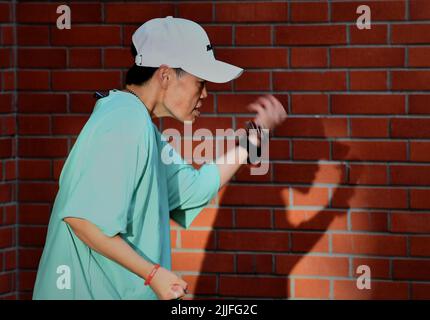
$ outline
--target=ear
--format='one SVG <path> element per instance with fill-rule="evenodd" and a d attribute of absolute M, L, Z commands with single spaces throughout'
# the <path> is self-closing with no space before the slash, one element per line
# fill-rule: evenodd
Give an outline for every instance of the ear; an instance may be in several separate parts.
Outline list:
<path fill-rule="evenodd" d="M 163 64 L 163 65 L 160 66 L 157 72 L 158 73 L 157 77 L 162 88 L 165 89 L 166 89 L 169 83 L 169 82 L 172 78 L 172 69 L 168 66 Z"/>

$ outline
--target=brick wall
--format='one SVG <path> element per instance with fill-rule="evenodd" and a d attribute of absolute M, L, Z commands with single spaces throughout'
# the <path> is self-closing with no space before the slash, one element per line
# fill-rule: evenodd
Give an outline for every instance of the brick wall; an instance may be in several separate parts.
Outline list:
<path fill-rule="evenodd" d="M 133 31 L 147 19 L 171 15 L 196 20 L 207 30 L 217 57 L 246 68 L 246 72 L 234 82 L 209 86 L 210 94 L 195 127 L 238 128 L 251 116 L 244 107 L 257 96 L 266 93 L 274 93 L 288 109 L 289 118 L 276 132 L 270 146 L 271 166 L 267 176 L 252 176 L 245 166 L 187 231 L 172 223 L 173 268 L 189 282 L 195 298 L 222 297 L 357 299 L 430 299 L 430 166 L 430 106 L 430 2 L 425 0 L 388 0 L 384 1 L 286 1 L 270 2 L 248 1 L 167 1 L 144 3 L 132 2 L 72 1 L 72 30 L 58 30 L 55 24 L 57 3 L 25 1 L 0 2 L 1 39 L 0 60 L 1 73 L 0 186 L 1 207 L 0 230 L 0 295 L 5 298 L 19 292 L 19 298 L 30 298 L 38 262 L 45 239 L 46 229 L 62 166 L 77 136 L 93 108 L 92 91 L 122 87 L 126 69 L 133 63 L 128 49 Z M 368 3 L 372 11 L 372 30 L 358 30 L 355 25 L 357 6 Z M 356 286 L 358 265 L 368 265 L 372 272 L 372 290 L 358 290 Z M 16 28 L 17 65 L 12 54 L 14 28 Z M 14 284 L 16 249 L 18 253 L 17 288 Z M 162 123 L 165 127 L 178 125 L 168 119 Z M 15 206 L 20 223 L 15 224 Z M 14 198 L 14 186 L 18 188 L 18 198 Z M 15 233 L 20 236 L 15 250 Z"/>
<path fill-rule="evenodd" d="M 14 299 L 18 296 L 17 281 L 18 277 L 17 266 L 17 243 L 16 239 L 17 235 L 17 204 L 16 191 L 17 187 L 16 164 L 16 146 L 17 142 L 16 121 L 16 83 L 15 78 L 16 74 L 15 69 L 16 65 L 14 56 L 16 43 L 14 34 L 15 32 L 13 5 L 6 3 L 0 2 L 0 113 L 0 299 Z"/>

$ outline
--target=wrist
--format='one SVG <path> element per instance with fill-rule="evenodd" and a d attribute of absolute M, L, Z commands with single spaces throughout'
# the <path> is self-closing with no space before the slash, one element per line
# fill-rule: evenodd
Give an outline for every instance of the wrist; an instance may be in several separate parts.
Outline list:
<path fill-rule="evenodd" d="M 159 270 L 160 266 L 159 264 L 154 264 L 149 273 L 146 277 L 145 280 L 144 285 L 150 285 L 151 282 L 153 278 L 157 272 Z"/>

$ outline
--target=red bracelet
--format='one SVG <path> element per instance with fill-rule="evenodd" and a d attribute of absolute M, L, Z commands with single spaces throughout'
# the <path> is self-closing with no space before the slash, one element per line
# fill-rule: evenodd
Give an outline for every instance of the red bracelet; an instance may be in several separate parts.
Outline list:
<path fill-rule="evenodd" d="M 149 285 L 152 279 L 160 266 L 159 264 L 155 264 L 150 274 L 146 280 L 145 279 L 144 285 Z"/>

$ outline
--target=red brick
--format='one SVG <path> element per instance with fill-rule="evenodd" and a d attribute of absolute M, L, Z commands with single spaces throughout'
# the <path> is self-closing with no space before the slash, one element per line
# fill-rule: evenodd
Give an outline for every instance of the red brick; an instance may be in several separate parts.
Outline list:
<path fill-rule="evenodd" d="M 70 60 L 69 65 L 72 68 L 97 68 L 101 67 L 101 49 L 85 48 L 71 48 L 69 51 L 69 56 Z"/>
<path fill-rule="evenodd" d="M 380 48 L 369 47 L 365 48 L 331 48 L 331 67 L 336 67 L 400 67 L 404 66 L 404 60 L 405 52 L 403 48 Z"/>
<path fill-rule="evenodd" d="M 19 146 L 18 153 L 20 157 L 62 157 L 66 156 L 68 152 L 67 147 L 67 139 L 57 138 L 19 138 Z"/>
<path fill-rule="evenodd" d="M 430 256 L 430 248 L 429 244 L 430 238 L 429 236 L 410 236 L 410 243 L 409 241 L 410 248 L 410 252 L 411 256 L 419 256 L 426 257 Z M 427 227 L 428 229 L 428 219 L 426 219 Z M 428 233 L 428 231 L 425 232 Z"/>
<path fill-rule="evenodd" d="M 270 72 L 245 72 L 245 73 L 235 80 L 234 79 L 235 90 L 238 91 L 254 91 L 252 90 L 261 91 L 270 90 Z"/>
<path fill-rule="evenodd" d="M 256 188 L 252 186 L 240 185 L 229 185 L 228 187 L 222 188 L 221 192 L 219 196 L 220 200 L 220 205 L 267 205 L 287 205 L 289 197 L 289 193 L 288 188 L 281 187 L 275 186 L 265 186 L 260 188 Z M 248 199 L 243 197 L 244 193 L 248 195 Z"/>
<path fill-rule="evenodd" d="M 271 254 L 237 254 L 237 272 L 242 273 L 272 273 L 273 261 Z"/>
<path fill-rule="evenodd" d="M 361 254 L 383 256 L 406 256 L 406 237 L 402 236 L 380 235 L 354 234 L 332 234 L 333 248 L 333 252 L 336 253 Z"/>
<path fill-rule="evenodd" d="M 200 275 L 196 276 L 188 275 L 183 275 L 182 277 L 184 281 L 188 283 L 189 292 L 195 294 L 215 294 L 217 291 L 217 276 L 215 275 Z"/>
<path fill-rule="evenodd" d="M 410 95 L 408 96 L 409 100 L 409 114 L 429 114 L 430 112 L 429 108 L 428 107 L 428 102 L 430 98 L 430 95 L 422 94 L 418 94 L 416 95 Z"/>
<path fill-rule="evenodd" d="M 86 116 L 74 116 L 68 115 L 70 116 L 56 116 L 52 118 L 52 130 L 54 135 L 78 135 L 89 118 Z"/>
<path fill-rule="evenodd" d="M 328 114 L 328 95 L 320 94 L 293 94 L 291 97 L 291 107 L 292 113 L 297 114 Z"/>
<path fill-rule="evenodd" d="M 11 21 L 11 9 L 10 4 L 6 3 L 0 3 L 0 21 L 3 22 L 7 22 Z"/>
<path fill-rule="evenodd" d="M 221 275 L 219 282 L 219 293 L 224 296 L 243 297 L 281 297 L 285 298 L 290 296 L 290 285 L 288 279 L 284 278 L 245 276 L 236 275 L 234 276 Z"/>
<path fill-rule="evenodd" d="M 378 281 L 371 281 L 371 290 L 361 290 L 357 288 L 357 284 L 355 280 L 334 280 L 334 299 L 349 300 L 377 300 L 386 300 L 390 299 L 395 300 L 404 300 L 408 299 L 408 293 L 409 291 L 407 283 L 398 282 Z"/>
<path fill-rule="evenodd" d="M 57 12 L 58 3 L 47 4 L 41 3 L 18 3 L 16 11 L 17 13 L 17 21 L 21 23 L 51 23 L 55 25 L 57 18 L 62 14 Z M 77 3 L 69 5 L 72 16 L 72 24 L 78 22 L 101 22 L 101 4 L 91 3 L 83 3 L 75 4 Z"/>
<path fill-rule="evenodd" d="M 5 170 L 5 179 L 8 181 L 15 180 L 17 176 L 16 171 L 16 162 L 13 160 L 9 160 L 11 161 L 6 161 Z"/>
<path fill-rule="evenodd" d="M 19 134 L 24 135 L 50 135 L 50 116 L 26 115 L 22 116 L 18 116 L 18 120 Z"/>
<path fill-rule="evenodd" d="M 27 271 L 22 270 L 20 273 L 19 290 L 22 291 L 31 291 L 33 290 L 36 278 L 36 271 Z"/>
<path fill-rule="evenodd" d="M 232 26 L 214 25 L 204 25 L 202 26 L 207 33 L 210 40 L 211 44 L 216 45 L 231 45 L 233 42 L 232 30 Z M 217 50 L 216 47 L 215 50 Z"/>
<path fill-rule="evenodd" d="M 201 227 L 222 228 L 231 228 L 233 225 L 233 216 L 232 209 L 224 208 L 204 208 L 200 214 L 196 218 L 193 222 L 193 227 Z"/>
<path fill-rule="evenodd" d="M 276 91 L 308 91 L 312 90 L 319 91 L 346 90 L 346 74 L 343 72 L 332 71 L 322 72 L 302 72 L 297 71 L 293 72 L 273 72 L 273 86 Z"/>
<path fill-rule="evenodd" d="M 17 25 L 17 44 L 22 46 L 27 45 L 35 45 L 40 46 L 45 45 L 49 45 L 49 30 L 48 26 L 28 25 Z"/>
<path fill-rule="evenodd" d="M 282 68 L 288 66 L 288 52 L 286 48 L 249 48 L 245 49 L 241 48 L 223 48 L 217 50 L 216 55 L 217 59 L 236 65 L 243 68 Z M 264 56 L 264 59 L 260 58 Z"/>
<path fill-rule="evenodd" d="M 353 91 L 384 91 L 388 89 L 387 82 L 387 71 L 350 71 L 350 89 Z"/>
<path fill-rule="evenodd" d="M 337 94 L 332 96 L 331 102 L 332 104 L 331 112 L 334 114 L 405 114 L 405 96 L 392 94 L 386 95 L 380 94 L 382 95 L 372 94 L 368 95 L 354 94 L 350 94 L 346 95 L 342 94 Z"/>
<path fill-rule="evenodd" d="M 428 44 L 430 41 L 430 24 L 399 24 L 397 25 L 392 25 L 391 34 L 391 42 L 394 44 L 414 44 L 414 43 L 418 44 L 422 43 L 423 44 Z"/>
<path fill-rule="evenodd" d="M 14 147 L 12 144 L 12 139 L 0 139 L 0 158 L 9 158 L 13 156 L 14 156 Z"/>
<path fill-rule="evenodd" d="M 11 136 L 15 134 L 16 132 L 16 121 L 14 116 L 2 116 L 0 119 L 0 135 L 5 136 Z"/>
<path fill-rule="evenodd" d="M 0 93 L 0 113 L 10 113 L 12 112 L 14 107 L 12 101 L 12 94 L 10 94 Z"/>
<path fill-rule="evenodd" d="M 8 293 L 14 291 L 14 280 L 15 274 L 13 273 L 8 273 L 0 275 L 0 294 Z"/>
<path fill-rule="evenodd" d="M 129 48 L 106 48 L 104 51 L 104 67 L 107 68 L 128 68 L 132 66 L 134 62 L 134 60 L 132 56 L 131 56 Z"/>
<path fill-rule="evenodd" d="M 315 183 L 332 183 L 336 184 L 345 182 L 345 168 L 343 165 L 331 164 L 315 164 L 281 163 L 276 163 L 274 169 L 275 182 L 302 183 L 306 183 L 310 184 Z M 339 171 L 341 176 L 340 181 L 339 180 Z"/>
<path fill-rule="evenodd" d="M 412 20 L 429 20 L 430 18 L 430 3 L 426 0 L 414 0 L 409 2 L 410 18 Z"/>
<path fill-rule="evenodd" d="M 298 118 L 288 117 L 280 126 L 276 128 L 275 135 L 279 136 L 298 137 L 343 137 L 348 135 L 347 130 L 347 120 L 338 118 Z"/>
<path fill-rule="evenodd" d="M 391 232 L 412 233 L 430 233 L 430 215 L 425 213 L 409 212 L 393 212 L 391 216 Z"/>
<path fill-rule="evenodd" d="M 66 49 L 42 48 L 18 48 L 18 66 L 22 68 L 66 68 Z"/>
<path fill-rule="evenodd" d="M 430 167 L 428 166 L 399 165 L 390 165 L 391 185 L 428 185 L 430 181 Z"/>
<path fill-rule="evenodd" d="M 96 101 L 94 98 L 92 94 L 88 93 L 77 93 L 73 94 L 74 93 L 70 94 L 70 111 L 74 113 L 90 113 L 93 111 Z"/>
<path fill-rule="evenodd" d="M 19 238 L 19 242 L 20 246 L 41 246 L 44 244 L 46 236 L 47 231 L 47 227 L 23 226 L 20 227 Z"/>
<path fill-rule="evenodd" d="M 0 231 L 0 248 L 4 248 L 13 247 L 15 244 L 15 235 L 14 228 L 12 227 L 8 227 L 4 228 L 1 228 Z"/>
<path fill-rule="evenodd" d="M 327 206 L 329 201 L 328 188 L 318 187 L 294 187 L 293 190 L 293 204 L 296 206 Z"/>
<path fill-rule="evenodd" d="M 0 184 L 0 202 L 10 202 L 14 201 L 14 196 L 13 194 L 15 185 L 9 184 Z"/>
<path fill-rule="evenodd" d="M 392 89 L 395 90 L 418 90 L 416 91 L 429 90 L 430 88 L 430 71 L 392 71 Z"/>
<path fill-rule="evenodd" d="M 62 30 L 54 28 L 51 29 L 51 44 L 55 46 L 100 46 L 121 45 L 121 31 L 120 26 L 109 26 L 105 25 L 93 26 L 81 26 L 74 26 L 70 29 L 64 29 Z"/>
<path fill-rule="evenodd" d="M 351 134 L 352 137 L 388 137 L 389 133 L 389 119 L 373 118 L 350 118 Z"/>
<path fill-rule="evenodd" d="M 327 48 L 291 48 L 291 67 L 295 68 L 315 67 L 327 67 L 327 61 L 328 63 L 327 54 Z"/>
<path fill-rule="evenodd" d="M 19 169 L 19 178 L 23 180 L 31 180 L 48 179 L 52 178 L 51 169 L 51 160 L 26 160 L 22 159 L 18 161 Z"/>
<path fill-rule="evenodd" d="M 121 87 L 120 78 L 120 72 L 114 71 L 94 71 L 90 72 L 72 71 L 54 71 L 52 74 L 52 80 L 53 90 L 108 90 Z"/>
<path fill-rule="evenodd" d="M 13 45 L 16 43 L 15 28 L 13 25 L 8 25 L 10 26 L 4 25 L 0 28 L 0 43 L 5 46 Z"/>
<path fill-rule="evenodd" d="M 21 225 L 42 224 L 48 224 L 50 215 L 50 206 L 47 204 L 19 204 L 19 222 Z"/>
<path fill-rule="evenodd" d="M 181 231 L 181 248 L 188 248 L 211 249 L 215 249 L 215 235 L 213 231 L 204 231 L 190 230 L 185 231 Z"/>
<path fill-rule="evenodd" d="M 312 298 L 325 299 L 329 299 L 330 295 L 330 280 L 312 279 L 294 279 L 295 286 L 295 290 L 294 297 L 297 298 L 303 298 L 308 299 Z"/>
<path fill-rule="evenodd" d="M 350 166 L 348 183 L 357 185 L 360 184 L 379 185 L 383 185 L 387 184 L 388 179 L 387 178 L 388 175 L 386 165 L 377 165 L 371 164 L 373 165 L 367 164 L 363 165 L 355 164 L 351 164 Z"/>
<path fill-rule="evenodd" d="M 218 106 L 217 111 L 220 113 L 255 113 L 247 109 L 247 105 L 257 100 L 260 95 L 256 94 L 220 94 L 217 96 L 218 100 Z"/>
<path fill-rule="evenodd" d="M 270 143 L 269 158 L 272 160 L 287 160 L 291 159 L 290 152 L 290 143 L 288 140 L 284 139 L 285 140 L 271 140 Z"/>
<path fill-rule="evenodd" d="M 329 235 L 322 233 L 308 233 L 310 232 L 303 233 L 293 232 L 291 235 L 292 247 L 291 252 L 303 252 L 307 253 L 312 252 L 312 253 L 319 252 L 324 252 L 328 253 L 329 249 Z"/>
<path fill-rule="evenodd" d="M 410 192 L 410 208 L 413 209 L 430 209 L 430 192 L 429 190 L 417 189 L 411 189 Z"/>
<path fill-rule="evenodd" d="M 389 188 L 338 188 L 336 196 L 332 200 L 332 206 L 344 208 L 348 207 L 363 208 L 397 208 L 402 209 L 407 207 L 407 194 L 406 190 Z"/>
<path fill-rule="evenodd" d="M 412 283 L 412 294 L 411 299 L 418 300 L 425 300 L 423 299 L 429 300 L 430 298 L 430 284 L 424 283 Z"/>
<path fill-rule="evenodd" d="M 54 202 L 55 198 L 58 188 L 57 183 L 33 183 L 28 182 L 24 183 L 19 183 L 19 201 L 27 202 Z"/>
<path fill-rule="evenodd" d="M 323 210 L 319 211 L 301 210 L 279 210 L 275 210 L 275 229 L 282 229 L 305 230 L 346 230 L 347 226 L 346 211 L 333 211 Z"/>
<path fill-rule="evenodd" d="M 259 251 L 289 251 L 289 234 L 286 232 L 251 232 L 229 231 L 218 231 L 218 249 L 223 250 Z"/>
<path fill-rule="evenodd" d="M 276 274 L 285 274 L 291 276 L 303 275 L 306 276 L 339 276 L 344 277 L 349 275 L 349 263 L 347 257 L 330 257 L 306 255 L 276 255 Z"/>
<path fill-rule="evenodd" d="M 18 89 L 23 90 L 50 90 L 49 71 L 37 71 L 21 70 L 18 74 Z"/>
<path fill-rule="evenodd" d="M 267 229 L 271 229 L 271 213 L 269 210 L 261 209 L 236 209 L 236 213 L 235 228 L 248 228 Z"/>
<path fill-rule="evenodd" d="M 235 44 L 238 45 L 271 45 L 271 26 L 236 26 L 236 30 L 235 37 L 236 35 Z"/>
<path fill-rule="evenodd" d="M 331 20 L 336 22 L 341 21 L 356 21 L 361 14 L 356 13 L 357 9 L 360 5 L 368 5 L 371 9 L 371 17 L 372 21 L 399 20 L 405 20 L 405 1 L 401 0 L 396 0 L 392 1 L 388 0 L 380 1 L 374 1 L 336 1 L 331 4 Z"/>
<path fill-rule="evenodd" d="M 269 3 L 265 2 L 255 2 L 251 3 L 216 3 L 215 6 L 216 13 L 215 14 L 215 21 L 220 22 L 287 22 L 288 18 L 288 3 L 282 2 L 273 2 Z"/>
<path fill-rule="evenodd" d="M 388 217 L 386 212 L 368 211 L 364 211 L 360 212 L 356 211 L 351 213 L 351 230 L 356 231 L 384 232 L 388 230 Z"/>
<path fill-rule="evenodd" d="M 178 13 L 178 17 L 191 20 L 197 22 L 211 22 L 213 19 L 213 3 L 178 3 L 177 7 Z"/>
<path fill-rule="evenodd" d="M 65 160 L 53 160 L 53 178 L 58 181 L 63 167 L 65 162 Z"/>
<path fill-rule="evenodd" d="M 305 140 L 301 141 L 293 140 L 293 160 L 312 160 L 329 159 L 330 146 L 328 141 L 315 141 L 317 140 L 311 141 Z"/>
<path fill-rule="evenodd" d="M 59 113 L 67 111 L 67 98 L 66 94 L 42 93 L 18 93 L 18 109 L 20 113 Z"/>
<path fill-rule="evenodd" d="M 12 50 L 9 48 L 4 48 L 0 49 L 0 68 L 7 68 L 12 67 L 12 59 L 11 61 L 12 54 Z"/>
<path fill-rule="evenodd" d="M 362 258 L 353 258 L 352 265 L 353 274 L 356 278 L 362 273 L 357 273 L 357 268 L 362 265 L 365 265 L 369 267 L 371 271 L 371 279 L 390 279 L 390 260 L 388 259 L 372 258 L 364 257 Z"/>
<path fill-rule="evenodd" d="M 12 249 L 14 250 L 6 251 L 4 252 L 5 262 L 5 270 L 13 270 L 17 268 L 17 256 L 15 248 Z"/>
<path fill-rule="evenodd" d="M 426 281 L 430 280 L 430 261 L 426 260 L 413 260 L 410 259 L 406 260 L 393 260 L 393 279 L 396 280 L 426 280 Z"/>
<path fill-rule="evenodd" d="M 427 162 L 430 161 L 430 143 L 428 142 L 411 141 L 410 144 L 410 157 L 411 161 L 423 162 Z"/>
<path fill-rule="evenodd" d="M 215 253 L 187 252 L 174 252 L 172 255 L 172 268 L 178 271 L 187 271 L 210 272 L 234 272 L 234 254 Z"/>
<path fill-rule="evenodd" d="M 361 30 L 357 28 L 355 24 L 350 26 L 349 25 L 350 41 L 351 44 L 387 44 L 387 35 L 388 37 L 387 25 L 379 25 L 373 24 L 370 29 L 363 29 Z"/>
<path fill-rule="evenodd" d="M 323 45 L 346 44 L 346 27 L 339 25 L 315 25 L 309 26 L 275 26 L 275 45 Z"/>
<path fill-rule="evenodd" d="M 304 2 L 305 3 L 297 2 L 293 2 L 290 4 L 291 16 L 291 22 L 324 22 L 328 20 L 328 3 L 324 1 L 319 2 L 310 3 Z"/>
<path fill-rule="evenodd" d="M 429 119 L 412 119 L 391 119 L 391 137 L 398 138 L 426 138 L 430 137 L 430 131 L 429 127 L 430 121 Z"/>
<path fill-rule="evenodd" d="M 42 252 L 42 249 L 40 248 L 35 249 L 31 248 L 24 248 L 19 250 L 19 268 L 28 269 L 37 269 Z"/>
<path fill-rule="evenodd" d="M 109 3 L 105 5 L 105 23 L 142 23 L 153 18 L 157 18 L 169 16 L 174 16 L 174 5 L 170 3 L 124 3 Z"/>
<path fill-rule="evenodd" d="M 408 49 L 409 53 L 408 58 L 408 66 L 413 67 L 430 67 L 430 62 L 428 58 L 430 55 L 430 47 L 411 47 L 409 48 Z"/>

